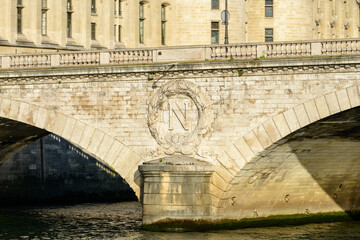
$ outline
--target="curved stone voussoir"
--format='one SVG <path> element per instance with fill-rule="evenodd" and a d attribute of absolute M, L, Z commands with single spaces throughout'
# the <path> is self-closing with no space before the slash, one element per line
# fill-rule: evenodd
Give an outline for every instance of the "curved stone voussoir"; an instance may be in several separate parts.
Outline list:
<path fill-rule="evenodd" d="M 355 85 L 319 96 L 313 99 L 307 101 L 285 111 L 267 120 L 237 140 L 225 150 L 223 155 L 227 157 L 220 157 L 217 159 L 220 165 L 229 169 L 228 174 L 224 174 L 224 170 L 218 171 L 221 175 L 226 176 L 225 181 L 229 183 L 219 204 L 222 204 L 228 200 L 226 193 L 233 182 L 235 177 L 239 174 L 246 165 L 256 159 L 261 153 L 292 133 L 313 123 L 341 112 L 360 106 L 360 86 Z"/>
<path fill-rule="evenodd" d="M 133 189 L 138 198 L 140 197 L 140 188 L 135 182 L 135 178 L 134 174 L 138 166 L 143 162 L 142 157 L 108 134 L 84 122 L 56 111 L 45 108 L 34 104 L 6 98 L 0 98 L 0 117 L 6 118 L 27 124 L 47 131 L 56 134 L 75 145 L 96 158 L 114 168 L 127 182 Z"/>

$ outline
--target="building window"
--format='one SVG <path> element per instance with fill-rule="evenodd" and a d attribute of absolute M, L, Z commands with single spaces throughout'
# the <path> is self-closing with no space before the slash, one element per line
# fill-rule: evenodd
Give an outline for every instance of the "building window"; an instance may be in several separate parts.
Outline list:
<path fill-rule="evenodd" d="M 219 9 L 219 0 L 211 0 L 211 9 Z"/>
<path fill-rule="evenodd" d="M 114 6 L 114 10 L 115 16 L 122 16 L 122 1 L 120 0 L 115 0 L 114 3 L 115 3 Z"/>
<path fill-rule="evenodd" d="M 48 12 L 47 4 L 47 0 L 42 0 L 42 5 L 41 22 L 41 32 L 43 36 L 46 36 L 47 34 L 47 10 Z"/>
<path fill-rule="evenodd" d="M 22 33 L 22 11 L 23 9 L 22 0 L 17 0 L 17 33 L 20 34 Z"/>
<path fill-rule="evenodd" d="M 116 42 L 121 42 L 121 25 L 114 25 L 114 38 Z"/>
<path fill-rule="evenodd" d="M 121 34 L 122 28 L 121 30 L 121 25 L 118 25 L 118 34 L 117 38 L 118 42 L 121 42 L 122 38 L 121 40 Z"/>
<path fill-rule="evenodd" d="M 96 5 L 96 0 L 91 0 L 91 13 L 96 13 L 97 12 Z"/>
<path fill-rule="evenodd" d="M 96 23 L 91 23 L 91 40 L 96 40 Z"/>
<path fill-rule="evenodd" d="M 265 17 L 273 17 L 273 0 L 265 0 Z"/>
<path fill-rule="evenodd" d="M 219 43 L 219 22 L 211 22 L 211 43 Z"/>
<path fill-rule="evenodd" d="M 72 11 L 72 1 L 71 0 L 67 0 L 67 11 Z"/>
<path fill-rule="evenodd" d="M 161 5 L 161 44 L 164 45 L 165 45 L 166 29 L 166 9 L 165 5 Z"/>
<path fill-rule="evenodd" d="M 72 6 L 72 2 L 71 0 L 67 0 L 67 7 L 66 5 L 67 9 L 67 37 L 70 38 L 72 37 L 72 12 L 73 14 L 72 8 L 73 10 Z"/>
<path fill-rule="evenodd" d="M 265 28 L 265 42 L 273 42 L 273 28 Z"/>
<path fill-rule="evenodd" d="M 144 3 L 142 2 L 140 2 L 139 7 L 139 41 L 140 43 L 144 43 L 144 24 L 145 20 L 144 13 Z"/>

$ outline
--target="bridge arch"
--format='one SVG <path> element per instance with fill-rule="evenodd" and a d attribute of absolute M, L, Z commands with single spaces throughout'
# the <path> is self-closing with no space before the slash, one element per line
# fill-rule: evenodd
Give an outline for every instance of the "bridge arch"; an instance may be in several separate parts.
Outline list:
<path fill-rule="evenodd" d="M 139 199 L 140 195 L 140 175 L 137 171 L 138 167 L 143 161 L 142 157 L 110 135 L 99 129 L 84 122 L 54 110 L 49 109 L 31 103 L 0 97 L 0 117 L 13 120 L 33 126 L 55 134 L 70 142 L 96 158 L 102 161 L 114 169 L 132 188 Z"/>
<path fill-rule="evenodd" d="M 328 93 L 302 103 L 279 114 L 270 118 L 241 137 L 236 141 L 225 149 L 224 153 L 218 158 L 219 166 L 216 171 L 216 175 L 221 178 L 223 188 L 218 195 L 219 199 L 217 203 L 218 208 L 224 207 L 229 200 L 233 201 L 228 192 L 236 176 L 240 173 L 243 168 L 253 161 L 260 154 L 265 150 L 269 148 L 296 131 L 318 121 L 337 114 L 360 106 L 360 86 L 356 85 Z"/>

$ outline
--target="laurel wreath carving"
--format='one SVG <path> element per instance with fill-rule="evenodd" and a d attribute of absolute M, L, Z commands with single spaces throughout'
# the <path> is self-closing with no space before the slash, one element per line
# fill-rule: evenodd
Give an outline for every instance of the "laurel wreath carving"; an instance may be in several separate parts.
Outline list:
<path fill-rule="evenodd" d="M 211 124 L 215 118 L 211 106 L 211 102 L 209 96 L 193 83 L 188 81 L 180 80 L 178 81 L 171 81 L 162 86 L 152 97 L 149 103 L 148 110 L 148 126 L 152 136 L 163 149 L 166 154 L 171 155 L 178 153 L 186 155 L 193 154 L 196 150 L 202 140 L 211 129 Z M 195 128 L 191 133 L 175 134 L 170 132 L 160 126 L 160 111 L 162 108 L 164 103 L 168 102 L 169 98 L 177 95 L 183 95 L 189 97 L 194 102 L 197 109 L 199 118 Z"/>

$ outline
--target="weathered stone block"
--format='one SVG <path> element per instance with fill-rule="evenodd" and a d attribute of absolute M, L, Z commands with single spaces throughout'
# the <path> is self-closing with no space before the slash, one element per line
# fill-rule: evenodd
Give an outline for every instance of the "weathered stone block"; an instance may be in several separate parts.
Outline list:
<path fill-rule="evenodd" d="M 304 104 L 300 104 L 295 107 L 294 108 L 295 113 L 300 125 L 300 127 L 303 127 L 309 124 L 310 124 L 310 122 L 307 111 L 306 110 Z"/>
<path fill-rule="evenodd" d="M 269 136 L 263 125 L 263 124 L 254 129 L 254 132 L 257 138 L 261 144 L 264 149 L 265 149 L 271 145 L 272 143 L 272 141 Z"/>
<path fill-rule="evenodd" d="M 79 143 L 83 134 L 84 130 L 86 126 L 86 124 L 82 122 L 77 120 L 75 126 L 74 131 L 72 133 L 70 141 L 75 144 L 78 145 L 79 145 Z"/>
<path fill-rule="evenodd" d="M 244 139 L 247 143 L 251 149 L 253 153 L 257 154 L 258 153 L 262 151 L 264 149 L 253 131 L 251 131 L 244 135 Z"/>
<path fill-rule="evenodd" d="M 247 162 L 251 160 L 255 155 L 243 137 L 241 137 L 241 138 L 237 140 L 234 144 L 234 145 L 245 159 Z"/>
<path fill-rule="evenodd" d="M 326 100 L 324 96 L 322 96 L 315 99 L 315 104 L 316 104 L 319 115 L 320 118 L 324 118 L 330 115 L 329 107 L 328 106 Z"/>
<path fill-rule="evenodd" d="M 63 134 L 59 135 L 66 139 L 70 139 L 72 135 L 75 128 L 76 122 L 77 121 L 73 118 L 69 116 L 66 119 L 64 128 L 62 133 Z"/>
<path fill-rule="evenodd" d="M 300 125 L 296 115 L 294 111 L 294 109 L 290 109 L 286 111 L 283 114 L 289 127 L 291 131 L 292 133 L 300 128 Z"/>
<path fill-rule="evenodd" d="M 105 134 L 103 139 L 98 147 L 97 151 L 96 151 L 98 156 L 100 159 L 104 159 L 114 142 L 115 140 L 110 136 L 106 134 Z"/>
<path fill-rule="evenodd" d="M 225 152 L 233 161 L 237 166 L 240 170 L 246 163 L 246 160 L 244 158 L 233 144 L 226 148 Z"/>
<path fill-rule="evenodd" d="M 336 93 L 334 92 L 330 93 L 325 95 L 325 96 L 329 109 L 331 115 L 336 113 L 340 112 L 340 109 Z"/>
<path fill-rule="evenodd" d="M 343 111 L 351 108 L 351 106 L 347 91 L 346 89 L 344 89 L 336 91 L 336 93 L 340 108 L 341 111 Z"/>
<path fill-rule="evenodd" d="M 290 130 L 287 122 L 283 114 L 279 114 L 273 118 L 273 120 L 282 137 L 284 137 L 291 133 L 291 130 Z"/>
<path fill-rule="evenodd" d="M 87 148 L 89 152 L 96 153 L 98 153 L 97 149 L 103 139 L 105 135 L 103 132 L 97 129 L 96 129 L 94 133 L 91 138 L 88 148 Z M 96 154 L 97 156 L 99 155 L 97 154 Z"/>
<path fill-rule="evenodd" d="M 307 113 L 309 117 L 309 119 L 311 123 L 316 121 L 320 119 L 320 116 L 318 111 L 317 108 L 316 104 L 314 100 L 312 100 L 305 102 L 304 105 Z"/>
<path fill-rule="evenodd" d="M 89 125 L 86 125 L 82 134 L 81 139 L 80 138 L 79 144 L 82 148 L 87 149 L 90 143 L 95 132 L 96 128 L 93 127 Z"/>
<path fill-rule="evenodd" d="M 360 105 L 360 92 L 358 86 L 354 86 L 347 88 L 347 92 L 349 96 L 350 103 L 352 107 L 356 107 Z"/>
<path fill-rule="evenodd" d="M 264 128 L 269 136 L 271 140 L 273 143 L 276 142 L 281 139 L 281 135 L 273 120 L 274 119 L 270 119 L 263 123 Z"/>

